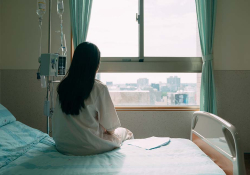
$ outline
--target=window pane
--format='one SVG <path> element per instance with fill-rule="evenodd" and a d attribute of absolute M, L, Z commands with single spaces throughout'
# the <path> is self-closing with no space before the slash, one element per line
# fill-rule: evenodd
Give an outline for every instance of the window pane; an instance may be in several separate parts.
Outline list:
<path fill-rule="evenodd" d="M 138 25 L 136 21 L 136 14 L 138 11 L 138 0 L 94 0 L 92 5 L 92 9 L 90 23 L 88 32 L 87 41 L 95 43 L 99 48 L 101 52 L 101 57 L 138 57 Z"/>
<path fill-rule="evenodd" d="M 144 49 L 145 56 L 170 57 L 194 57 L 201 56 L 200 46 L 199 41 L 199 36 L 197 24 L 197 18 L 196 13 L 195 0 L 145 0 L 144 8 L 144 34 L 145 38 Z"/>
<path fill-rule="evenodd" d="M 200 81 L 201 77 L 199 73 L 98 73 L 96 78 L 106 84 L 110 92 L 111 97 L 116 107 L 117 106 L 142 106 L 146 105 L 155 106 L 178 106 L 199 105 Z"/>

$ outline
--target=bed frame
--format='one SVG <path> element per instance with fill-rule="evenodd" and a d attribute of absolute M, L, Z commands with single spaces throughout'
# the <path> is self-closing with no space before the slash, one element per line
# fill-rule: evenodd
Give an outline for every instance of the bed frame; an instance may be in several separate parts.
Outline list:
<path fill-rule="evenodd" d="M 246 174 L 245 170 L 244 157 L 242 150 L 241 152 L 240 141 L 241 143 L 240 137 L 236 129 L 233 125 L 221 118 L 215 115 L 206 112 L 198 111 L 199 112 L 194 112 L 191 127 L 191 135 L 190 139 L 206 154 L 227 174 L 225 175 L 244 175 Z M 217 122 L 221 127 L 221 128 L 226 140 L 231 153 L 231 155 L 229 154 L 221 148 L 212 143 L 207 139 L 195 130 L 195 127 L 200 118 L 204 118 Z"/>

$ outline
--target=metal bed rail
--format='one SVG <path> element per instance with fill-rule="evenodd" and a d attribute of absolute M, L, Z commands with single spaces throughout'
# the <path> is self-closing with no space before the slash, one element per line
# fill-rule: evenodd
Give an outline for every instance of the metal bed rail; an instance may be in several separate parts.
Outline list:
<path fill-rule="evenodd" d="M 190 139 L 193 140 L 193 134 L 194 134 L 205 142 L 221 154 L 223 155 L 231 161 L 233 165 L 233 175 L 245 175 L 246 173 L 245 171 L 244 156 L 243 152 L 242 152 L 240 143 L 241 141 L 239 133 L 233 125 L 225 120 L 213 114 L 206 112 L 200 111 L 196 111 L 198 112 L 194 112 L 192 121 L 191 126 L 191 134 Z M 205 118 L 216 122 L 220 125 L 223 133 L 225 137 L 226 141 L 231 153 L 231 155 L 226 152 L 226 151 L 212 143 L 207 139 L 195 130 L 195 127 L 201 118 Z"/>

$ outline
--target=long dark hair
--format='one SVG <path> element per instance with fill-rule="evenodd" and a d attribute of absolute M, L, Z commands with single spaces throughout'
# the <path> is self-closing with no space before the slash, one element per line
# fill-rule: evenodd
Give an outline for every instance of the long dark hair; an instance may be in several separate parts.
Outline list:
<path fill-rule="evenodd" d="M 99 66 L 100 60 L 100 52 L 97 46 L 91 43 L 87 42 L 82 42 L 84 43 L 79 44 L 75 50 L 74 54 L 69 70 L 64 78 L 58 86 L 57 90 L 62 111 L 67 114 L 75 115 L 79 115 L 80 110 L 85 107 L 84 101 L 88 98 L 92 89 L 94 85 L 95 81 L 96 72 Z"/>

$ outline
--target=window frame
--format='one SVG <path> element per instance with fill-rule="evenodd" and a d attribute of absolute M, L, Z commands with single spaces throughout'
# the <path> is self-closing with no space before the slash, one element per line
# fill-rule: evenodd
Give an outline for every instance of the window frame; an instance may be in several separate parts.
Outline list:
<path fill-rule="evenodd" d="M 101 57 L 101 65 L 97 73 L 159 73 L 202 73 L 202 57 L 145 57 L 144 54 L 144 0 L 138 0 L 138 14 L 136 14 L 136 19 L 138 23 L 138 27 L 139 57 Z M 199 111 L 201 106 L 195 105 L 193 106 L 115 106 L 116 111 Z M 74 51 L 72 32 L 71 33 L 71 62 L 73 58 L 73 49 Z"/>

